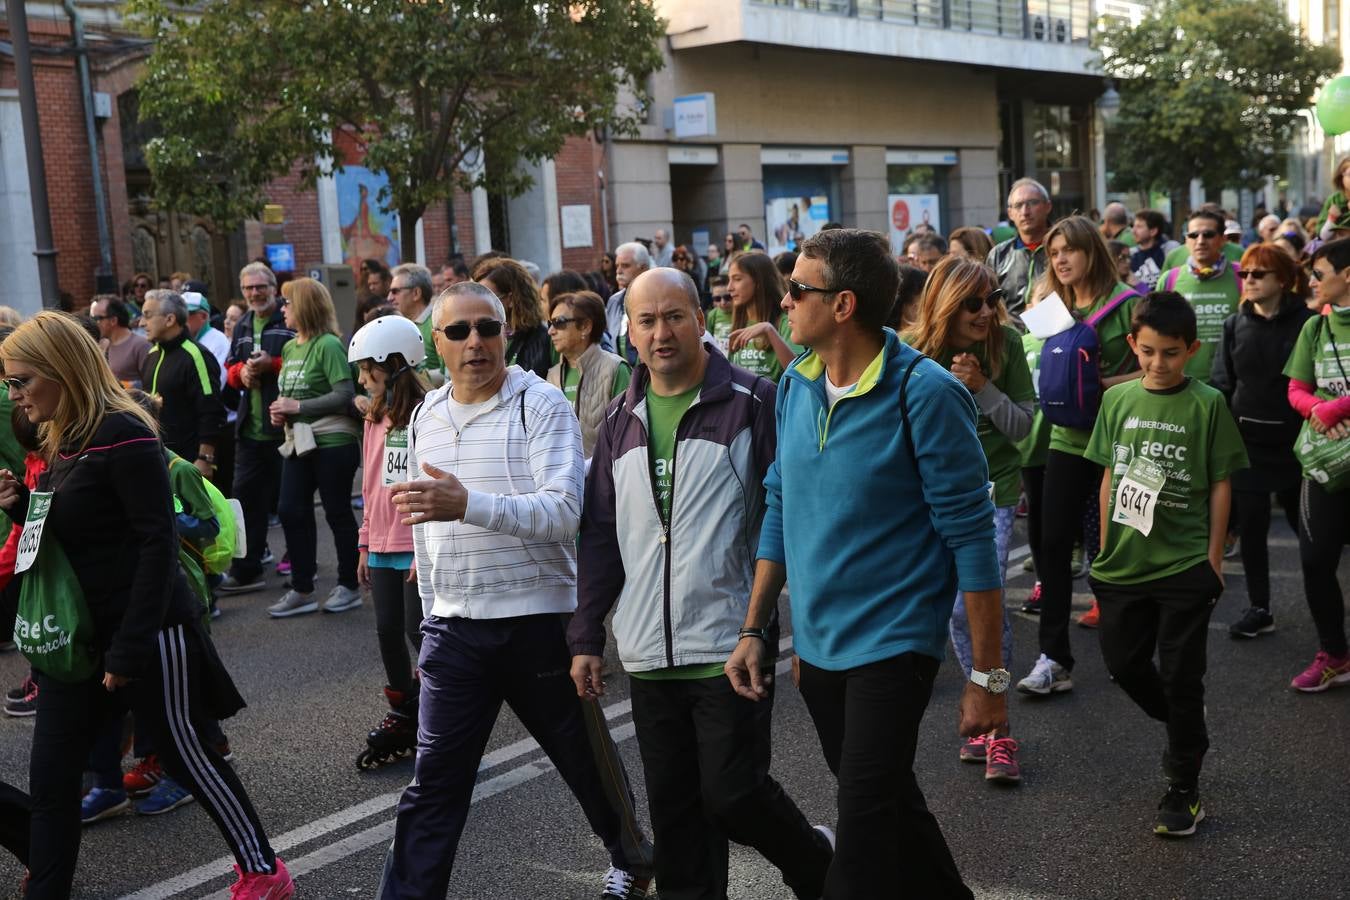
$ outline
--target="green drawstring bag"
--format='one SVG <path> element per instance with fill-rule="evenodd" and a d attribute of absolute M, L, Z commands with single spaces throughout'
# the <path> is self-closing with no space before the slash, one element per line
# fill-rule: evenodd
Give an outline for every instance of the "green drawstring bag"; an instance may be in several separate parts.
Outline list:
<path fill-rule="evenodd" d="M 1304 477 L 1318 483 L 1329 494 L 1339 493 L 1350 487 L 1350 438 L 1334 440 L 1316 432 L 1305 419 L 1294 446 L 1294 453 L 1301 465 Z"/>
<path fill-rule="evenodd" d="M 60 543 L 54 537 L 42 542 L 41 536 L 52 494 L 34 491 L 31 495 L 16 570 L 23 573 L 13 638 L 18 648 L 34 667 L 51 677 L 68 682 L 84 681 L 96 673 L 100 662 L 94 640 L 94 625 L 81 585 Z"/>

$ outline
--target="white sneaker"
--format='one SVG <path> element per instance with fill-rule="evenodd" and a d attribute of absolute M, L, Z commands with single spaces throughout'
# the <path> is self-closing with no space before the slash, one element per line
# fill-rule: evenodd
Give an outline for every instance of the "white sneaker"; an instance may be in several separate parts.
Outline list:
<path fill-rule="evenodd" d="M 316 612 L 319 607 L 312 593 L 301 593 L 292 589 L 287 591 L 277 603 L 273 604 L 267 608 L 268 614 L 275 618 L 282 618 L 302 614 Z"/>
<path fill-rule="evenodd" d="M 1017 683 L 1018 692 L 1041 695 L 1072 690 L 1073 684 L 1069 672 L 1060 664 L 1048 658 L 1045 654 L 1041 654 L 1028 675 Z"/>
<path fill-rule="evenodd" d="M 359 590 L 337 585 L 323 602 L 323 612 L 336 613 L 358 608 L 362 606 L 362 598 Z"/>

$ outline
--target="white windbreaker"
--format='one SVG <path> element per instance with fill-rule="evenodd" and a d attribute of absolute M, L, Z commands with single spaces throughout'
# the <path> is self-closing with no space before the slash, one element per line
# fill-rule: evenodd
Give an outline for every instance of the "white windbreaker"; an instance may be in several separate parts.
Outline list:
<path fill-rule="evenodd" d="M 578 421 L 561 391 L 531 373 L 512 365 L 494 403 L 457 429 L 449 412 L 451 385 L 431 391 L 414 413 L 409 431 L 409 477 L 428 479 L 420 466 L 425 462 L 458 478 L 470 492 L 464 520 L 412 526 L 419 590 L 425 615 L 482 619 L 574 611 L 576 572 L 575 540 L 579 526 L 584 467 Z"/>

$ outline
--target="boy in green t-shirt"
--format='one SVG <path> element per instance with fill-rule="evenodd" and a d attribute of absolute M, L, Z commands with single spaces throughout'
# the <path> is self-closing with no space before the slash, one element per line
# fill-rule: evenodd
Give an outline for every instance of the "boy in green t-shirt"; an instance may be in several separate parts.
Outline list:
<path fill-rule="evenodd" d="M 725 275 L 717 275 L 710 278 L 710 288 L 713 306 L 708 311 L 706 317 L 706 330 L 712 337 L 725 356 L 728 352 L 729 337 L 732 329 L 732 304 L 729 286 L 729 278 Z"/>
<path fill-rule="evenodd" d="M 1163 772 L 1170 786 L 1160 805 L 1154 832 L 1166 836 L 1189 836 L 1204 817 L 1197 782 L 1208 745 L 1203 685 L 1209 618 L 1224 587 L 1221 570 L 1231 497 L 1230 474 L 1247 466 L 1245 446 L 1221 393 L 1185 374 L 1188 361 L 1199 351 L 1195 313 L 1184 297 L 1170 291 L 1151 294 L 1135 308 L 1129 342 L 1144 373 L 1143 378 L 1108 389 L 1084 456 L 1108 470 L 1101 487 L 1102 548 L 1092 567 L 1090 582 L 1100 607 L 1100 638 L 1104 660 L 1113 678 L 1145 713 L 1168 726 Z"/>

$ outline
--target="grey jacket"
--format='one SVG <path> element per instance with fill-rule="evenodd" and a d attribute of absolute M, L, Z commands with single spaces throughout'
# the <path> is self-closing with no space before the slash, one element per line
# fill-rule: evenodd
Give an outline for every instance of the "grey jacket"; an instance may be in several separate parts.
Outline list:
<path fill-rule="evenodd" d="M 612 399 L 611 392 L 617 370 L 627 362 L 615 354 L 605 350 L 598 344 L 591 344 L 579 359 L 577 368 L 580 372 L 580 380 L 577 386 L 577 398 L 574 406 L 581 428 L 583 456 L 588 459 L 592 456 L 599 427 L 604 418 L 606 409 Z M 560 390 L 564 389 L 566 360 L 561 360 L 548 370 L 547 380 Z"/>
<path fill-rule="evenodd" d="M 647 368 L 639 365 L 627 391 L 613 401 L 601 426 L 585 489 L 579 550 L 578 607 L 567 631 L 573 655 L 604 655 L 606 615 L 616 606 L 612 623 L 621 662 L 630 673 L 725 661 L 735 647 L 748 606 L 765 500 L 763 479 L 776 454 L 774 383 L 731 365 L 719 352 L 708 351 L 707 373 L 700 393 L 677 428 L 669 528 L 661 520 L 649 463 L 646 406 Z"/>
<path fill-rule="evenodd" d="M 1015 236 L 994 246 L 985 261 L 995 272 L 1005 296 L 1005 305 L 1010 313 L 1017 315 L 1026 307 L 1035 283 L 1047 271 L 1046 246 L 1042 243 L 1033 254 L 1019 237 Z"/>

